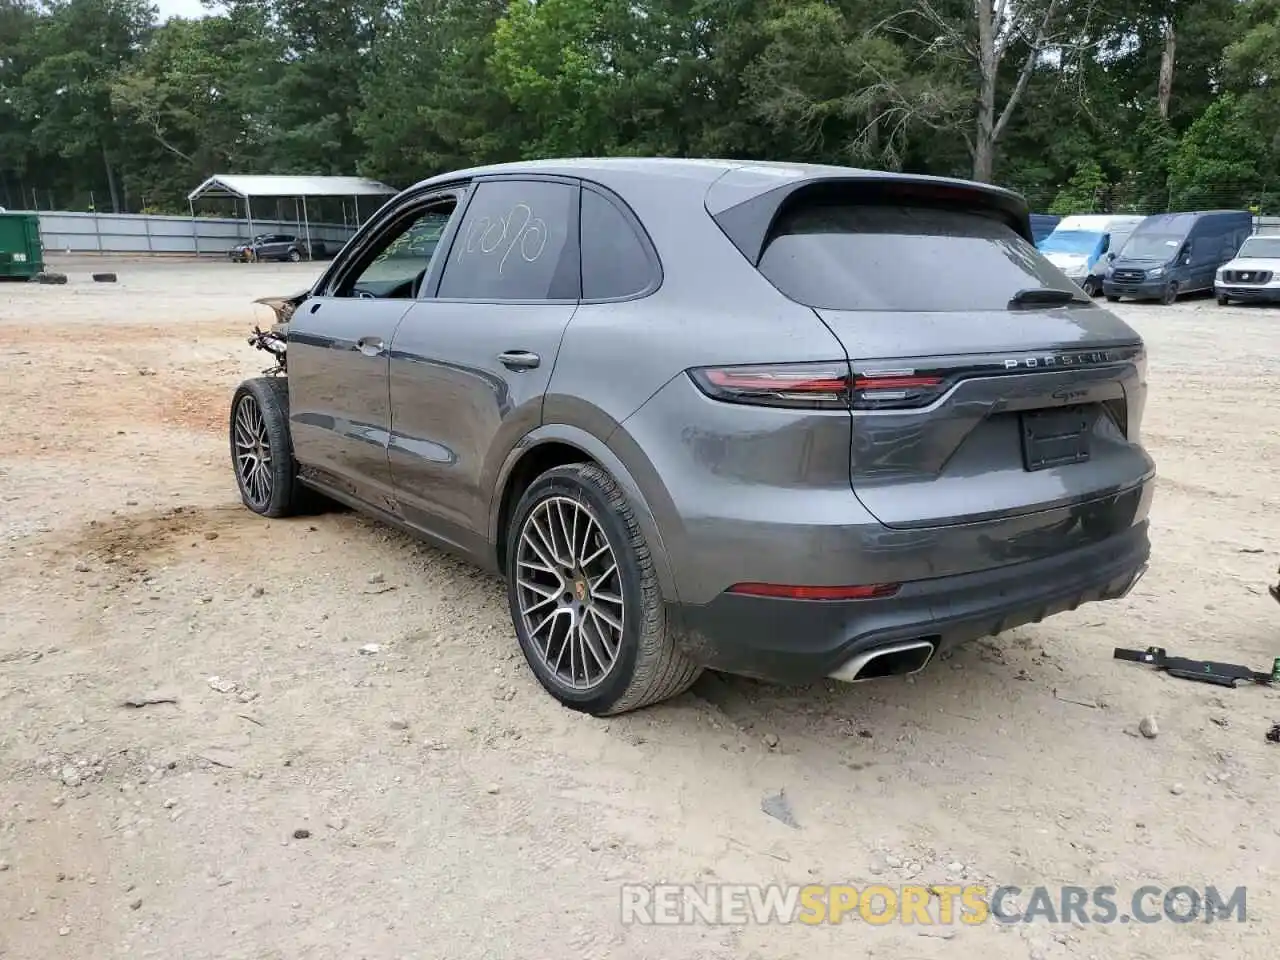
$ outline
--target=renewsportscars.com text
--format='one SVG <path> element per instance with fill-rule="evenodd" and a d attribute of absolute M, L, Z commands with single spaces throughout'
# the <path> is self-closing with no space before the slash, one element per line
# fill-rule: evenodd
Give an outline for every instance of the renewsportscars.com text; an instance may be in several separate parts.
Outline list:
<path fill-rule="evenodd" d="M 1011 886 L 991 888 L 984 885 L 872 885 L 860 888 L 852 885 L 632 884 L 621 887 L 621 920 L 627 924 L 654 925 L 835 924 L 859 920 L 874 925 L 976 925 L 991 922 L 1006 924 L 1125 924 L 1245 922 L 1247 889 L 1238 886 L 1225 895 L 1213 886 L 1141 886 L 1126 894 L 1113 886 L 1074 886 L 1022 888 Z"/>

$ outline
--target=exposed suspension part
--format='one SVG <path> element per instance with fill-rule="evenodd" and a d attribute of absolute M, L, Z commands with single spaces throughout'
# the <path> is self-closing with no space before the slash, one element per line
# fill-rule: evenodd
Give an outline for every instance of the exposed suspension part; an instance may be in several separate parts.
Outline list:
<path fill-rule="evenodd" d="M 287 374 L 287 337 L 275 331 L 264 331 L 256 325 L 252 335 L 247 342 L 257 349 L 262 350 L 272 355 L 276 361 L 273 366 L 263 371 L 264 375 L 275 376 Z"/>

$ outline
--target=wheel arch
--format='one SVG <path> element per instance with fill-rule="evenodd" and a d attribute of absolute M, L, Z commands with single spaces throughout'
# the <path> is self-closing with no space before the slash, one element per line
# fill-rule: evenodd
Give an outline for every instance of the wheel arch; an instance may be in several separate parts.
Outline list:
<path fill-rule="evenodd" d="M 653 510 L 634 473 L 607 441 L 579 427 L 563 424 L 548 424 L 539 427 L 524 436 L 509 453 L 499 470 L 489 514 L 489 540 L 494 546 L 498 569 L 505 574 L 506 558 L 506 531 L 511 515 L 524 491 L 537 476 L 554 467 L 577 462 L 591 462 L 607 471 L 624 491 L 650 550 L 656 575 L 664 597 L 677 601 L 678 594 L 667 548 Z"/>

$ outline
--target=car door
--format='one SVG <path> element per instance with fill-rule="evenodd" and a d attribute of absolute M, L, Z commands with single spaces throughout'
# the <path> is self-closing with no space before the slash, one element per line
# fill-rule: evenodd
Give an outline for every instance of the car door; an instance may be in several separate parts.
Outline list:
<path fill-rule="evenodd" d="M 1201 219 L 1192 233 L 1194 247 L 1192 255 L 1193 278 L 1193 288 L 1198 291 L 1212 288 L 1217 267 L 1223 262 L 1222 257 L 1230 245 L 1230 229 L 1228 221 L 1219 216 L 1210 216 Z"/>
<path fill-rule="evenodd" d="M 1196 247 L 1201 241 L 1197 239 L 1193 230 L 1183 242 L 1169 269 L 1168 278 L 1171 282 L 1176 282 L 1181 292 L 1185 293 L 1195 289 L 1196 284 L 1197 266 L 1196 260 L 1197 252 Z"/>
<path fill-rule="evenodd" d="M 292 432 L 296 454 L 307 478 L 394 515 L 399 515 L 387 459 L 390 425 L 388 377 L 391 341 L 400 321 L 412 306 L 435 253 L 435 243 L 422 243 L 423 236 L 439 237 L 458 207 L 458 192 L 443 191 L 409 199 L 384 213 L 329 271 L 315 295 L 302 303 L 292 318 L 288 345 Z"/>
<path fill-rule="evenodd" d="M 1208 263 L 1216 257 L 1221 240 L 1217 233 L 1216 225 L 1212 221 L 1201 218 L 1194 225 L 1188 236 L 1184 270 L 1185 276 L 1181 286 L 1183 292 L 1197 291 L 1203 288 L 1205 271 Z"/>
<path fill-rule="evenodd" d="M 580 289 L 578 218 L 579 184 L 563 178 L 492 178 L 477 181 L 451 240 L 448 256 L 433 269 L 427 293 L 402 320 L 393 340 L 390 367 L 391 434 L 389 460 L 397 498 L 406 519 L 427 532 L 474 552 L 485 549 L 493 471 L 520 439 L 541 422 L 542 402 L 564 332 L 578 305 Z"/>
<path fill-rule="evenodd" d="M 1202 285 L 1204 289 L 1212 289 L 1217 269 L 1232 258 L 1234 254 L 1234 239 L 1235 229 L 1230 220 L 1223 218 L 1219 225 L 1215 227 L 1209 252 L 1208 262 L 1204 266 Z"/>

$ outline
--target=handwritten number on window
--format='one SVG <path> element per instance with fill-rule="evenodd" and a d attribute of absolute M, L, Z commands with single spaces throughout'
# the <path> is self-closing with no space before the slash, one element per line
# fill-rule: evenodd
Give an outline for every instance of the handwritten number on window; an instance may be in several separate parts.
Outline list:
<path fill-rule="evenodd" d="M 458 246 L 458 260 L 469 254 L 478 253 L 485 256 L 499 256 L 498 275 L 503 275 L 509 259 L 515 254 L 528 263 L 535 263 L 545 251 L 548 238 L 547 226 L 544 220 L 536 216 L 528 205 L 522 202 L 515 205 L 504 217 L 492 218 L 485 216 L 476 218 L 469 226 L 465 242 Z"/>
<path fill-rule="evenodd" d="M 444 223 L 439 215 L 431 214 L 413 224 L 405 233 L 398 237 L 380 254 L 374 259 L 373 263 L 382 263 L 391 259 L 408 258 L 418 258 L 429 259 L 440 237 Z"/>

